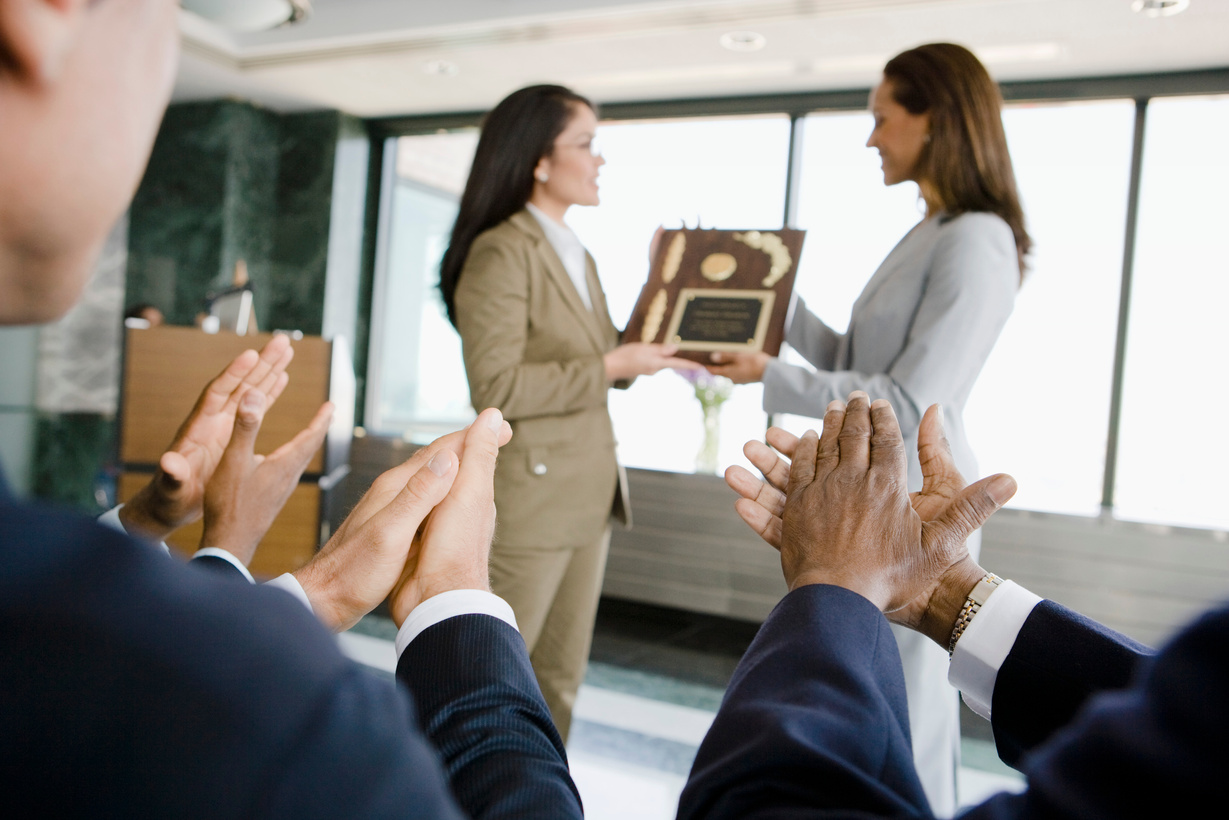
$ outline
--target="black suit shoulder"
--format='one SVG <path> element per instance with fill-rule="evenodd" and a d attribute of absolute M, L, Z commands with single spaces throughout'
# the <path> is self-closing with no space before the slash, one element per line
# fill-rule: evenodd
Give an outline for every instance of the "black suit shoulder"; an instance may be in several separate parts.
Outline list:
<path fill-rule="evenodd" d="M 1010 765 L 1017 766 L 1023 754 L 1051 737 L 1056 730 L 1068 724 L 1092 694 L 1128 687 L 1142 661 L 1154 653 L 1148 647 L 1052 601 L 1043 600 L 1031 611 L 997 675 L 992 702 L 993 728 L 999 756 Z"/>
<path fill-rule="evenodd" d="M 319 816 L 461 818 L 437 754 L 421 732 L 407 691 L 373 676 L 340 654 L 334 640 L 298 602 L 282 591 L 238 584 L 189 569 L 153 549 L 79 517 L 0 501 L 0 617 L 6 625 L 0 639 L 0 785 L 10 806 L 35 805 L 52 816 L 297 817 Z M 476 697 L 475 713 L 499 713 L 505 692 L 465 693 L 459 685 L 448 690 L 453 698 Z M 439 722 L 430 709 L 422 709 L 424 722 Z M 505 727 L 493 720 L 488 728 L 496 735 Z M 435 666 L 446 678 L 449 660 Z M 457 621 L 489 621 L 474 615 Z"/>

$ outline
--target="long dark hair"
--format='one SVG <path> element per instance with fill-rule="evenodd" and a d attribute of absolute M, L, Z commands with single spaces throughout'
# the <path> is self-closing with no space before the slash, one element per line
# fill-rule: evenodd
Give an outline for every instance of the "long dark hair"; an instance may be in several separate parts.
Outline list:
<path fill-rule="evenodd" d="M 918 182 L 929 212 L 941 211 L 953 215 L 977 211 L 997 214 L 1012 228 L 1022 276 L 1025 269 L 1025 257 L 1033 243 L 1027 232 L 1001 118 L 1002 98 L 998 88 L 978 59 L 965 47 L 949 43 L 930 43 L 904 52 L 889 61 L 882 72 L 890 84 L 893 99 L 912 114 L 930 113 L 930 137 L 919 159 Z"/>
<path fill-rule="evenodd" d="M 578 105 L 595 108 L 589 100 L 564 87 L 555 85 L 538 85 L 520 89 L 502 100 L 484 119 L 481 133 L 448 248 L 442 258 L 439 285 L 450 321 L 456 326 L 455 295 L 458 282 L 472 243 L 482 232 L 499 224 L 523 208 L 532 194 L 534 169 L 539 161 L 552 153 L 555 141 L 566 127 Z"/>

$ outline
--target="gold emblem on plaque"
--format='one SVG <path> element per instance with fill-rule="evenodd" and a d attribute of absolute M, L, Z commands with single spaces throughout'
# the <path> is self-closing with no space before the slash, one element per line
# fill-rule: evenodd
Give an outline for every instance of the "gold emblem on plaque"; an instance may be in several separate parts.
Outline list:
<path fill-rule="evenodd" d="M 675 236 L 670 245 L 663 263 L 662 274 L 662 284 L 668 284 L 676 277 L 682 261 L 686 246 L 686 240 L 684 232 L 679 232 Z"/>
<path fill-rule="evenodd" d="M 769 275 L 761 282 L 764 287 L 772 287 L 784 277 L 793 263 L 792 256 L 782 240 L 777 234 L 754 231 L 749 231 L 744 233 L 737 233 L 733 235 L 734 240 L 741 242 L 751 248 L 762 251 L 769 256 L 771 262 Z"/>
<path fill-rule="evenodd" d="M 715 283 L 727 280 L 737 270 L 737 262 L 731 254 L 720 252 L 709 254 L 701 263 L 700 270 L 705 279 Z"/>
<path fill-rule="evenodd" d="M 641 341 L 645 343 L 652 343 L 656 337 L 666 313 L 668 302 L 667 292 L 663 287 L 656 294 L 647 311 L 641 334 Z"/>

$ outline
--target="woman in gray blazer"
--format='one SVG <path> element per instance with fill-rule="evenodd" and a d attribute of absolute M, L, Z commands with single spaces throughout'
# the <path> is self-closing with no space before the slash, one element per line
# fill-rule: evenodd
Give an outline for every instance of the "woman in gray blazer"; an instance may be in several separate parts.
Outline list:
<path fill-rule="evenodd" d="M 906 451 L 914 454 L 921 415 L 930 404 L 940 403 L 956 464 L 966 477 L 979 474 L 963 428 L 962 411 L 977 377 L 1010 314 L 1030 246 L 1001 120 L 1001 95 L 983 66 L 968 50 L 953 44 L 928 44 L 905 52 L 890 60 L 869 101 L 875 124 L 867 144 L 880 152 L 885 185 L 915 182 L 926 208 L 925 216 L 888 255 L 853 306 L 847 332 L 837 334 L 797 300 L 786 339 L 815 369 L 790 365 L 763 354 L 714 354 L 711 370 L 741 383 L 763 381 L 765 410 L 821 417 L 828 403 L 858 389 L 892 402 L 907 440 Z M 958 701 L 946 678 L 947 659 L 940 648 L 906 629 L 895 632 L 905 665 L 912 736 L 918 771 L 936 814 L 954 813 L 959 749 Z M 910 490 L 921 490 L 921 467 L 914 456 L 909 463 Z M 977 533 L 968 544 L 975 557 L 981 540 Z"/>
<path fill-rule="evenodd" d="M 598 205 L 598 174 L 604 160 L 594 147 L 596 116 L 591 102 L 565 88 L 547 85 L 523 88 L 502 101 L 485 120 L 449 246 L 442 260 L 440 286 L 449 316 L 460 335 L 473 407 L 498 407 L 514 430 L 511 442 L 502 449 L 495 477 L 497 531 L 491 559 L 491 588 L 511 605 L 531 654 L 538 681 L 560 733 L 566 741 L 574 699 L 585 670 L 605 563 L 612 514 L 627 523 L 626 481 L 616 459 L 615 438 L 607 407 L 606 390 L 667 367 L 696 368 L 693 362 L 672 358 L 673 347 L 637 343 L 620 345 L 591 256 L 563 221 L 571 205 Z"/>

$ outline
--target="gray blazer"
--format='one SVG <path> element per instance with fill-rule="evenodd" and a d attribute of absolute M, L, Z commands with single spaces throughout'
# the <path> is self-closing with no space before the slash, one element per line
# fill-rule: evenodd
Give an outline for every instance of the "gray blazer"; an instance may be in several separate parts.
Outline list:
<path fill-rule="evenodd" d="M 943 404 L 945 425 L 957 466 L 970 481 L 977 477 L 977 465 L 965 435 L 962 413 L 972 387 L 1010 314 L 1019 284 L 1017 254 L 1012 231 L 1000 217 L 987 213 L 967 213 L 954 218 L 939 216 L 921 221 L 897 244 L 875 273 L 853 307 L 847 333 L 837 334 L 797 301 L 787 334 L 787 342 L 815 367 L 815 371 L 772 359 L 763 375 L 765 411 L 784 412 L 821 418 L 827 404 L 858 389 L 891 402 L 899 420 L 909 454 L 909 489 L 921 490 L 921 472 L 916 456 L 916 439 L 921 416 L 931 404 Z"/>
<path fill-rule="evenodd" d="M 457 320 L 474 408 L 498 407 L 514 429 L 513 440 L 501 450 L 495 477 L 495 492 L 499 542 L 550 549 L 590 545 L 602 536 L 612 513 L 626 522 L 625 482 L 615 456 L 616 442 L 607 407 L 607 384 L 602 356 L 618 343 L 618 333 L 611 320 L 592 258 L 588 258 L 588 284 L 593 310 L 587 309 L 566 270 L 534 217 L 524 209 L 476 238 L 467 257 L 455 294 Z"/>

